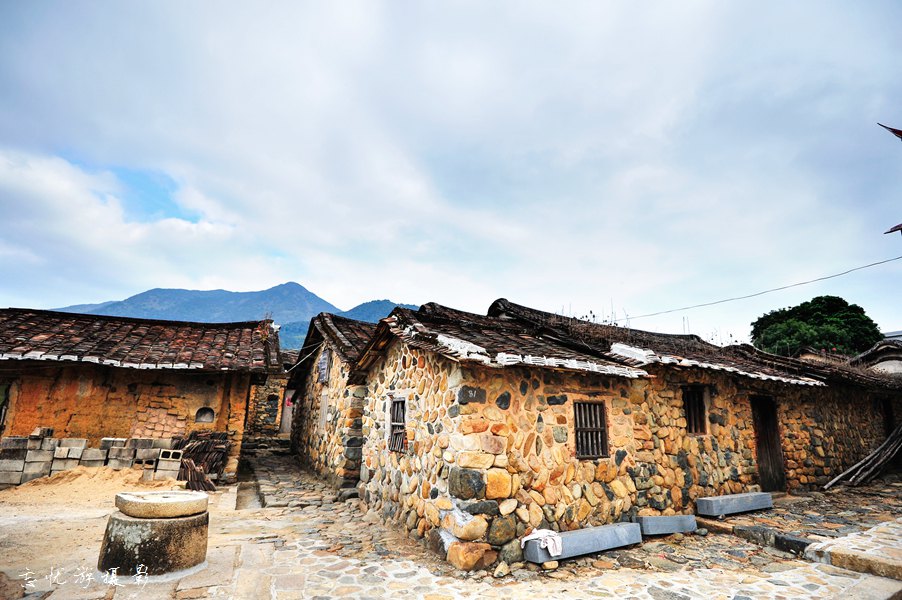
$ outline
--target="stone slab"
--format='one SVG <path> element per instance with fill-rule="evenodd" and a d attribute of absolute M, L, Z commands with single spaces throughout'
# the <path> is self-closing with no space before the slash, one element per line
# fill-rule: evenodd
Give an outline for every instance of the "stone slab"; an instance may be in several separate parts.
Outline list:
<path fill-rule="evenodd" d="M 153 447 L 153 438 L 131 438 L 126 441 L 125 448 L 142 449 L 149 449 Z"/>
<path fill-rule="evenodd" d="M 0 471 L 0 484 L 6 484 L 19 485 L 22 481 L 23 472 Z"/>
<path fill-rule="evenodd" d="M 51 464 L 51 470 L 53 471 L 68 470 L 76 468 L 79 464 L 79 459 L 54 459 Z"/>
<path fill-rule="evenodd" d="M 112 458 L 107 461 L 107 466 L 115 470 L 126 469 L 132 467 L 132 460 L 128 459 L 118 459 Z"/>
<path fill-rule="evenodd" d="M 173 470 L 178 471 L 181 466 L 181 460 L 166 460 L 162 459 L 157 462 L 157 470 Z"/>
<path fill-rule="evenodd" d="M 674 515 L 672 516 L 640 516 L 636 518 L 636 522 L 640 525 L 642 535 L 667 535 L 675 533 L 681 533 L 694 532 L 697 528 L 697 523 L 694 515 Z"/>
<path fill-rule="evenodd" d="M 62 438 L 59 442 L 59 447 L 74 448 L 86 448 L 88 440 L 83 438 Z"/>
<path fill-rule="evenodd" d="M 46 474 L 50 472 L 51 468 L 52 460 L 36 462 L 25 462 L 23 473 L 37 473 Z"/>
<path fill-rule="evenodd" d="M 7 436 L 0 439 L 0 449 L 27 449 L 28 438 L 23 436 Z"/>
<path fill-rule="evenodd" d="M 135 458 L 143 460 L 156 460 L 160 455 L 160 449 L 150 448 L 136 448 Z"/>
<path fill-rule="evenodd" d="M 526 542 L 523 552 L 525 560 L 535 563 L 542 563 L 554 561 L 639 543 L 643 540 L 639 523 L 617 523 L 613 524 L 564 532 L 559 533 L 562 541 L 562 554 L 552 557 L 546 548 L 541 548 L 539 540 L 531 540 Z"/>
<path fill-rule="evenodd" d="M 48 462 L 53 460 L 54 456 L 54 450 L 29 450 L 26 455 L 25 462 Z"/>
<path fill-rule="evenodd" d="M 4 459 L 0 459 L 0 472 L 21 472 L 24 470 L 25 460 Z"/>
<path fill-rule="evenodd" d="M 90 461 L 102 460 L 106 460 L 108 454 L 107 450 L 96 449 L 92 448 L 85 448 L 82 452 L 80 459 Z"/>
<path fill-rule="evenodd" d="M 124 447 L 126 443 L 126 438 L 102 438 L 100 444 L 100 449 L 104 450 L 108 450 L 114 447 Z"/>
<path fill-rule="evenodd" d="M 24 448 L 5 448 L 0 450 L 0 460 L 25 460 L 27 455 L 28 450 Z"/>
<path fill-rule="evenodd" d="M 762 492 L 749 492 L 747 493 L 735 494 L 698 498 L 696 502 L 696 511 L 699 515 L 714 516 L 725 515 L 771 508 L 773 507 L 772 497 L 770 493 Z"/>
<path fill-rule="evenodd" d="M 108 456 L 110 460 L 115 459 L 132 461 L 134 460 L 136 451 L 132 448 L 116 447 L 111 447 L 108 451 Z"/>

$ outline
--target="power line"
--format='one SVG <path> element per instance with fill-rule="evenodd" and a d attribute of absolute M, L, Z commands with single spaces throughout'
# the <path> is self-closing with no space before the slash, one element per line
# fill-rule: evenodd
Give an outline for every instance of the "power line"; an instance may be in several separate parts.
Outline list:
<path fill-rule="evenodd" d="M 662 311 L 620 319 L 614 319 L 613 322 L 642 318 L 661 315 L 702 307 L 710 306 L 738 300 L 751 298 L 774 292 L 817 282 L 834 278 L 854 272 L 898 260 L 902 259 L 902 255 L 896 257 L 857 267 L 835 274 L 770 289 L 751 294 L 705 303 L 679 308 Z"/>

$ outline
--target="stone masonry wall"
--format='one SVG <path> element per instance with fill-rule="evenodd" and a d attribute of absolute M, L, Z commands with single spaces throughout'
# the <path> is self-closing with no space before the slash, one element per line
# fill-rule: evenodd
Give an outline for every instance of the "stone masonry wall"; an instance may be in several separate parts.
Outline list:
<path fill-rule="evenodd" d="M 250 404 L 248 410 L 246 433 L 256 435 L 276 435 L 280 432 L 282 409 L 282 404 L 289 376 L 285 373 L 270 373 L 265 383 L 261 385 L 254 385 L 252 388 Z"/>
<path fill-rule="evenodd" d="M 292 446 L 298 451 L 301 461 L 326 478 L 336 487 L 355 486 L 359 478 L 362 439 L 361 432 L 365 386 L 347 386 L 349 372 L 348 365 L 340 360 L 336 353 L 331 352 L 328 381 L 321 383 L 319 379 L 320 358 L 323 348 L 313 358 L 313 367 L 303 390 L 299 390 L 296 396 L 292 428 Z"/>
<path fill-rule="evenodd" d="M 461 368 L 453 362 L 395 343 L 371 371 L 363 424 L 364 443 L 360 490 L 367 507 L 403 524 L 416 537 L 426 536 L 430 546 L 461 568 L 482 568 L 500 558 L 508 562 L 519 560 L 518 538 L 529 528 L 573 529 L 623 520 L 634 515 L 692 513 L 696 497 L 758 490 L 755 441 L 750 394 L 771 394 L 778 401 L 789 487 L 809 486 L 823 481 L 841 465 L 851 464 L 879 442 L 873 402 L 861 393 L 760 382 L 699 369 L 663 369 L 648 380 L 532 369 Z M 572 409 L 575 401 L 605 404 L 610 455 L 592 460 L 576 459 Z M 707 385 L 706 433 L 687 435 L 682 395 L 683 385 Z M 387 451 L 388 409 L 392 396 L 407 399 L 406 452 Z"/>
<path fill-rule="evenodd" d="M 37 427 L 51 427 L 59 437 L 85 438 L 95 447 L 103 437 L 140 437 L 163 438 L 186 435 L 193 431 L 227 431 L 232 445 L 225 473 L 227 480 L 237 472 L 237 461 L 243 434 L 250 377 L 246 374 L 121 369 L 91 364 L 56 366 L 43 362 L 36 365 L 23 363 L 19 375 L 11 379 L 9 411 L 5 435 L 26 436 Z M 214 409 L 213 423 L 195 423 L 196 411 L 204 406 Z"/>

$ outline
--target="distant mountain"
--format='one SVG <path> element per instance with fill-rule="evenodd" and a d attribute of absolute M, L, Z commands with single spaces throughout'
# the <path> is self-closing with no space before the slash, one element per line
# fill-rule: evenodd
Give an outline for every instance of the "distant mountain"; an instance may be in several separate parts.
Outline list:
<path fill-rule="evenodd" d="M 202 291 L 178 289 L 153 289 L 120 301 L 107 302 L 97 305 L 78 305 L 57 309 L 61 311 L 127 317 L 204 322 L 224 322 L 257 320 L 269 317 L 278 323 L 308 320 L 320 312 L 339 312 L 338 308 L 296 283 L 288 282 L 263 291 L 245 292 L 234 292 L 223 290 Z"/>
<path fill-rule="evenodd" d="M 389 300 L 373 300 L 361 304 L 347 311 L 341 312 L 326 311 L 337 315 L 356 320 L 374 323 L 389 315 L 394 308 L 399 306 L 405 308 L 415 310 L 419 307 L 415 305 L 395 303 Z M 310 319 L 304 321 L 284 323 L 279 331 L 280 343 L 283 348 L 297 349 L 301 347 L 307 334 Z"/>
<path fill-rule="evenodd" d="M 280 341 L 283 348 L 301 348 L 306 335 L 310 320 L 322 311 L 362 321 L 375 322 L 386 316 L 397 306 L 416 309 L 414 305 L 394 303 L 388 300 L 375 300 L 363 303 L 347 311 L 342 311 L 297 283 L 289 282 L 262 291 L 246 292 L 234 292 L 223 290 L 202 291 L 178 289 L 152 289 L 121 301 L 112 301 L 95 304 L 81 304 L 55 309 L 65 312 L 156 319 L 202 322 L 225 322 L 258 320 L 269 317 L 280 325 Z"/>

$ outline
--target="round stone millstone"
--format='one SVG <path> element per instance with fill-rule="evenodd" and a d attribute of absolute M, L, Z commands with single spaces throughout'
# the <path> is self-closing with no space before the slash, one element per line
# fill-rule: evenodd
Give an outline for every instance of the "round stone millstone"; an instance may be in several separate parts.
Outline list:
<path fill-rule="evenodd" d="M 104 573 L 116 568 L 118 576 L 131 576 L 137 574 L 139 566 L 143 566 L 142 572 L 148 575 L 161 575 L 185 570 L 203 563 L 206 558 L 209 516 L 207 512 L 190 516 L 167 518 L 135 518 L 118 512 L 110 515 L 98 561 L 98 570 Z"/>
<path fill-rule="evenodd" d="M 166 491 L 164 492 L 125 492 L 116 494 L 115 505 L 124 515 L 137 518 L 170 518 L 188 516 L 206 512 L 208 504 L 208 495 L 202 492 L 186 491 Z"/>

